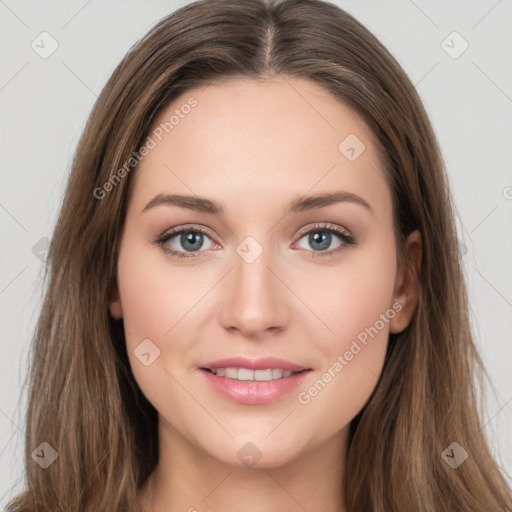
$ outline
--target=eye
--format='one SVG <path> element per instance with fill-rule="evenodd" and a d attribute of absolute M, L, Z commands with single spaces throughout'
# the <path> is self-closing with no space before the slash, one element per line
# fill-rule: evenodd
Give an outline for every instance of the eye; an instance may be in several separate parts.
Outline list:
<path fill-rule="evenodd" d="M 199 249 L 203 247 L 205 236 L 213 245 L 213 242 L 205 230 L 199 227 L 188 227 L 182 226 L 165 233 L 154 242 L 155 243 L 161 246 L 164 252 L 174 257 L 183 258 L 194 258 L 198 256 Z"/>
<path fill-rule="evenodd" d="M 344 232 L 337 226 L 327 223 L 322 223 L 320 224 L 316 224 L 311 228 L 306 231 L 303 230 L 300 235 L 301 237 L 299 241 L 303 239 L 313 248 L 313 251 L 307 250 L 306 255 L 309 257 L 327 257 L 336 254 L 347 247 L 356 243 L 356 240 L 354 236 Z M 342 241 L 334 250 L 326 251 L 331 245 L 333 241 L 333 236 Z"/>
<path fill-rule="evenodd" d="M 326 223 L 311 225 L 308 230 L 302 230 L 299 234 L 299 243 L 303 238 L 312 248 L 312 250 L 302 247 L 305 251 L 306 256 L 311 257 L 326 257 L 336 254 L 347 247 L 356 243 L 355 237 L 341 230 L 337 225 Z M 200 257 L 201 249 L 204 248 L 204 241 L 206 237 L 210 242 L 209 246 L 205 249 L 211 249 L 213 245 L 216 245 L 204 229 L 196 226 L 181 226 L 161 235 L 154 243 L 160 246 L 164 252 L 172 257 L 183 258 L 193 258 Z M 333 235 L 342 242 L 332 250 L 327 250 L 331 245 L 333 241 Z"/>

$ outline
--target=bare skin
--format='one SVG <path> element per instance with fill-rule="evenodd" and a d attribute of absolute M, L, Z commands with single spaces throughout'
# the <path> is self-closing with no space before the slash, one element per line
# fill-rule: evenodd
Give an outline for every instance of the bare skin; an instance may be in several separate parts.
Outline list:
<path fill-rule="evenodd" d="M 110 295 L 110 314 L 123 319 L 131 367 L 140 388 L 159 413 L 160 462 L 140 492 L 139 501 L 147 512 L 224 511 L 267 512 L 275 510 L 343 512 L 342 485 L 349 424 L 368 400 L 383 367 L 389 333 L 406 329 L 417 304 L 417 282 L 405 267 L 397 268 L 391 194 L 369 129 L 357 114 L 313 82 L 292 78 L 275 77 L 261 82 L 240 79 L 187 91 L 162 111 L 153 128 L 165 121 L 192 96 L 198 103 L 140 162 L 122 236 L 118 266 L 118 286 Z M 206 380 L 201 364 L 235 355 L 253 359 L 272 355 L 312 369 L 298 388 L 267 404 L 239 404 L 220 395 Z M 372 209 L 347 201 L 285 215 L 285 207 L 295 198 L 334 191 L 350 192 L 364 199 Z M 156 195 L 167 193 L 206 197 L 224 205 L 223 216 L 164 204 L 142 211 Z M 207 231 L 191 250 L 178 235 L 161 245 L 153 243 L 160 235 L 178 226 Z M 351 133 L 366 145 L 356 160 L 350 160 L 337 146 Z M 416 230 L 407 239 L 407 255 L 418 270 L 421 263 L 421 237 Z M 133 353 L 145 338 L 161 351 L 148 367 Z M 263 252 L 249 264 L 236 250 L 249 235 Z M 251 468 L 237 455 L 244 445 L 259 460 Z M 325 223 L 357 239 L 350 245 L 336 233 L 316 226 Z M 328 372 L 329 382 L 317 393 L 307 391 Z M 362 332 L 373 326 L 378 332 L 361 344 Z M 165 253 L 163 246 L 190 256 L 181 258 Z M 345 357 L 356 339 L 360 350 Z M 340 355 L 344 362 L 341 370 L 333 368 Z"/>

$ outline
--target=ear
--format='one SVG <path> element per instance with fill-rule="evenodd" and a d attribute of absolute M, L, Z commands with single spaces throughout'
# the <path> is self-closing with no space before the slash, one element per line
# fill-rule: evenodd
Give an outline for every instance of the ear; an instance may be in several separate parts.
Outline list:
<path fill-rule="evenodd" d="M 119 291 L 117 286 L 114 282 L 114 284 L 110 289 L 108 302 L 109 306 L 109 310 L 112 316 L 116 319 L 122 318 L 122 306 Z"/>
<path fill-rule="evenodd" d="M 390 321 L 390 332 L 394 334 L 398 334 L 407 328 L 418 303 L 418 275 L 421 269 L 422 251 L 422 243 L 420 231 L 415 229 L 408 237 L 406 243 L 406 255 L 405 260 L 397 272 L 393 297 L 393 303 L 397 302 L 401 305 L 401 309 L 396 309 L 397 313 Z"/>

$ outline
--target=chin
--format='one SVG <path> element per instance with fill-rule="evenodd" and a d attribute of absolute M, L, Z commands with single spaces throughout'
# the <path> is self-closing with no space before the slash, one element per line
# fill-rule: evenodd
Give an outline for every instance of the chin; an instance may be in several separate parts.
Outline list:
<path fill-rule="evenodd" d="M 298 448 L 299 444 L 289 437 L 286 443 L 276 439 L 272 441 L 268 439 L 261 440 L 255 437 L 251 439 L 249 436 L 243 436 L 243 439 L 236 438 L 221 450 L 212 451 L 208 450 L 211 456 L 223 463 L 238 468 L 252 468 L 259 469 L 280 467 L 292 462 L 299 457 L 303 450 Z"/>

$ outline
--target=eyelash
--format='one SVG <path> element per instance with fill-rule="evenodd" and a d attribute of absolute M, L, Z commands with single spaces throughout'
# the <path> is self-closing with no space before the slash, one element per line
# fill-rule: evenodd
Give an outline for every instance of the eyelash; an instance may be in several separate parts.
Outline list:
<path fill-rule="evenodd" d="M 299 240 L 311 232 L 324 232 L 333 233 L 341 239 L 343 243 L 338 248 L 328 251 L 306 251 L 308 257 L 314 258 L 321 257 L 328 257 L 336 254 L 343 250 L 348 246 L 355 245 L 358 240 L 352 235 L 348 235 L 342 231 L 335 225 L 328 223 L 320 223 L 312 226 L 305 230 L 300 232 L 298 236 Z M 200 227 L 190 226 L 182 226 L 169 232 L 164 233 L 153 242 L 160 246 L 165 253 L 172 257 L 181 258 L 198 258 L 201 251 L 187 253 L 174 250 L 165 245 L 171 239 L 182 233 L 201 233 L 211 239 L 208 233 Z"/>

